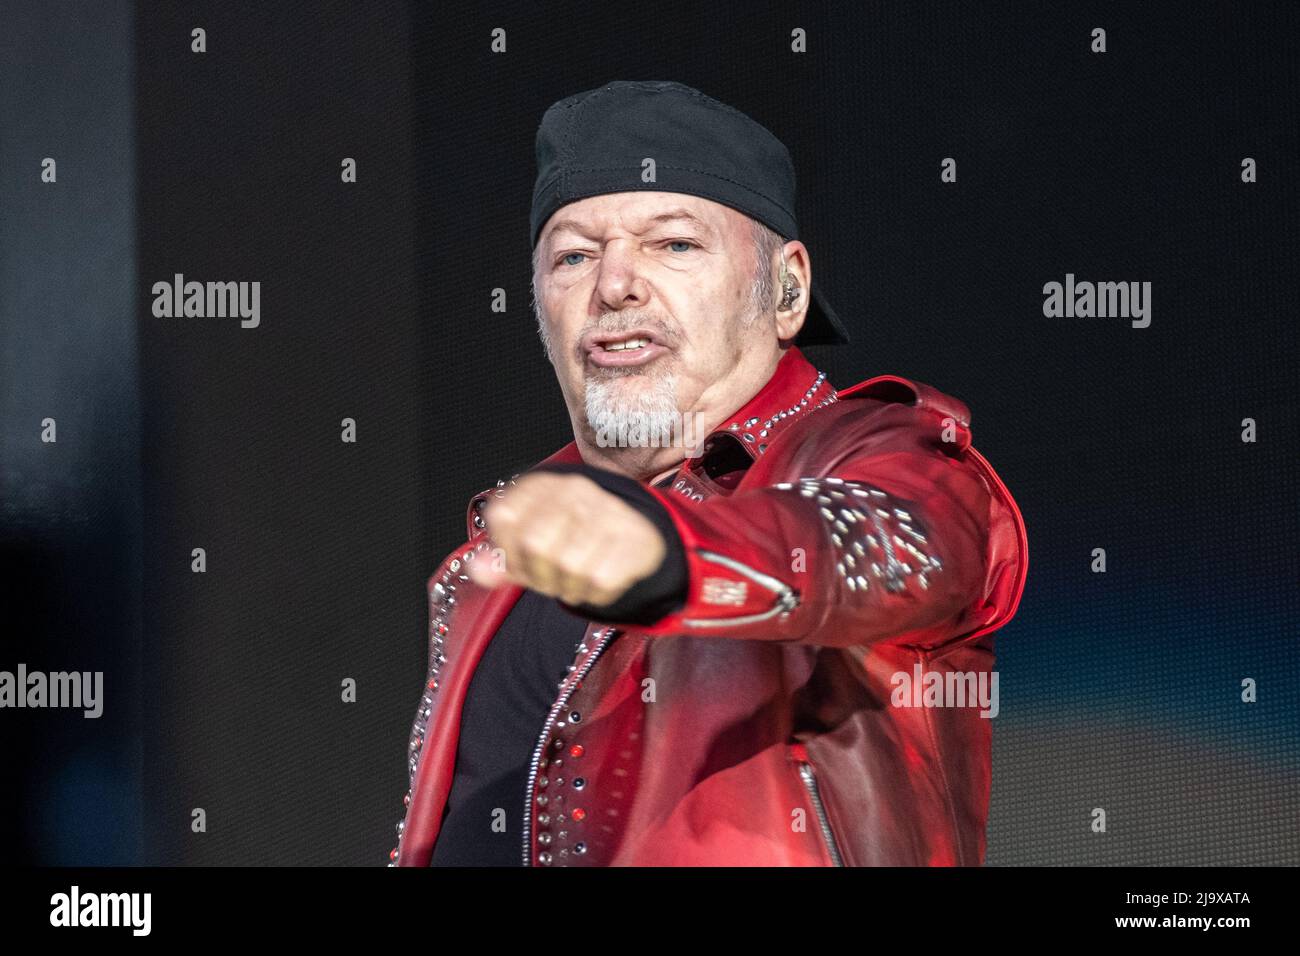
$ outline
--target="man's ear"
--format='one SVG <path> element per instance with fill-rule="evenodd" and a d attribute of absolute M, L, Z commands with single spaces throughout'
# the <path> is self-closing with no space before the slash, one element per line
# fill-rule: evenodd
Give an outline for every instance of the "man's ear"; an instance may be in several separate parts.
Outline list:
<path fill-rule="evenodd" d="M 782 340 L 793 340 L 804 324 L 811 299 L 811 264 L 808 252 L 803 243 L 793 239 L 782 248 L 784 260 L 784 283 L 782 279 L 781 266 L 778 264 L 778 281 L 775 288 L 776 302 L 775 316 L 778 338 Z M 787 287 L 798 292 L 786 309 L 781 306 L 785 300 Z"/>

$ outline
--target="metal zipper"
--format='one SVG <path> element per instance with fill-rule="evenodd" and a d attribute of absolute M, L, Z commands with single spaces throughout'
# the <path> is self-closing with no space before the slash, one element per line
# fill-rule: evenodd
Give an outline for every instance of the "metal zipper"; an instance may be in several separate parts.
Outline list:
<path fill-rule="evenodd" d="M 811 763 L 805 759 L 798 759 L 798 771 L 814 807 L 826 846 L 835 866 L 844 866 L 843 860 L 831 829 L 826 811 L 821 798 L 814 769 Z"/>
<path fill-rule="evenodd" d="M 728 568 L 771 590 L 776 596 L 776 603 L 769 610 L 756 614 L 729 618 L 683 619 L 683 625 L 699 628 L 735 626 L 762 621 L 791 610 L 799 604 L 798 594 L 788 585 L 776 578 L 752 568 L 732 558 L 712 551 L 701 550 L 697 553 L 703 558 Z"/>
<path fill-rule="evenodd" d="M 619 632 L 613 626 L 605 628 L 604 632 L 580 669 L 571 675 L 568 683 L 552 706 L 549 712 L 530 762 L 523 822 L 523 866 L 532 866 L 531 841 L 533 794 L 543 750 L 559 713 L 577 686 L 589 671 L 612 638 Z"/>

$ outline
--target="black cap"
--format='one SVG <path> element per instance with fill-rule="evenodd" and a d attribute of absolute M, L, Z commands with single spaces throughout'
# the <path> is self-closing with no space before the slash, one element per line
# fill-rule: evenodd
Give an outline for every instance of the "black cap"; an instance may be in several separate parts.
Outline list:
<path fill-rule="evenodd" d="M 534 187 L 530 223 L 533 248 L 545 223 L 563 205 L 592 196 L 635 190 L 678 192 L 713 200 L 759 220 L 788 241 L 799 238 L 795 211 L 796 182 L 793 163 L 786 147 L 768 130 L 748 116 L 688 86 L 670 81 L 612 81 L 601 87 L 563 98 L 545 112 L 536 135 L 537 176 Z M 805 322 L 795 340 L 798 345 L 847 343 L 850 336 L 815 281 Z M 655 161 L 655 182 L 643 182 L 643 161 L 649 157 Z"/>

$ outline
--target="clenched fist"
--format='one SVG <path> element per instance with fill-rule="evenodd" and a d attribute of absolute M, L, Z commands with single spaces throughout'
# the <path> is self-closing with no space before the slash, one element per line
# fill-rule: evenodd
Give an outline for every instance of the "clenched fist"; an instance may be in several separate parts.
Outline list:
<path fill-rule="evenodd" d="M 500 498 L 491 498 L 482 513 L 491 547 L 468 565 L 471 580 L 490 588 L 507 580 L 573 605 L 605 606 L 618 600 L 633 584 L 656 571 L 666 555 L 665 541 L 652 522 L 630 505 L 583 475 L 539 472 L 523 476 Z"/>

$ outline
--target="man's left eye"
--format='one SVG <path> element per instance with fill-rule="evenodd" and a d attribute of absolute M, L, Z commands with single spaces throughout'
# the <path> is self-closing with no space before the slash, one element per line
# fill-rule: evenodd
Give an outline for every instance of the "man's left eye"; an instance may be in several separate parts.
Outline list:
<path fill-rule="evenodd" d="M 672 251 L 679 252 L 687 252 L 690 248 L 694 248 L 695 244 L 693 242 L 686 240 L 673 240 L 668 243 L 668 245 Z M 689 247 L 684 249 L 675 249 L 674 246 L 684 246 Z"/>

